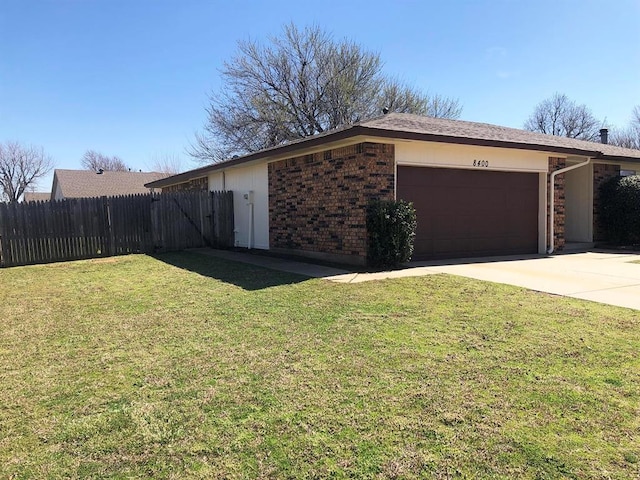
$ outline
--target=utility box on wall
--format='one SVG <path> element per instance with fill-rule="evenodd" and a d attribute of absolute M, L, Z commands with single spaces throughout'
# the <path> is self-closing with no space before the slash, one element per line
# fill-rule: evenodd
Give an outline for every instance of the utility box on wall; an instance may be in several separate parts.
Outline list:
<path fill-rule="evenodd" d="M 243 197 L 246 203 L 246 205 L 250 205 L 254 203 L 254 193 L 253 191 L 249 191 L 245 193 L 244 192 Z"/>

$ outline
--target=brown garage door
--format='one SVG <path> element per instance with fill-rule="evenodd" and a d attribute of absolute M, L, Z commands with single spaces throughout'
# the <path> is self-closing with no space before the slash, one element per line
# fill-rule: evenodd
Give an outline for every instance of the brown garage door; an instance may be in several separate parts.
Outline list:
<path fill-rule="evenodd" d="M 414 259 L 449 258 L 534 253 L 538 252 L 538 174 L 420 167 L 398 167 L 397 198 L 413 202 L 417 213 L 417 226 Z"/>

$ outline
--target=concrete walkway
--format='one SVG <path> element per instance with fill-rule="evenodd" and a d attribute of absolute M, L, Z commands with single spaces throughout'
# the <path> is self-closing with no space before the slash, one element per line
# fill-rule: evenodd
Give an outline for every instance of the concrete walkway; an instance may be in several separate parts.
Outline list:
<path fill-rule="evenodd" d="M 452 260 L 437 262 L 415 262 L 400 270 L 370 273 L 356 273 L 351 271 L 262 255 L 241 252 L 205 249 L 196 249 L 200 252 L 229 260 L 253 264 L 267 268 L 343 283 L 355 283 L 392 278 L 410 277 L 444 273 L 493 282 L 514 285 L 538 291 L 640 310 L 640 264 L 630 262 L 640 262 L 640 254 L 631 254 L 622 252 L 600 251 L 545 256 L 535 255 L 523 257 L 495 257 Z"/>

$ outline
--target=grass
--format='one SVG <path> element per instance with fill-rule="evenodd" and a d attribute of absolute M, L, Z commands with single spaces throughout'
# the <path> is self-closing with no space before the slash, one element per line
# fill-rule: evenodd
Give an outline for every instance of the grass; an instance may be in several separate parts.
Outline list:
<path fill-rule="evenodd" d="M 521 478 L 638 478 L 640 471 L 640 312 L 456 277 L 440 275 L 346 285 L 313 280 L 188 253 L 157 257 L 134 256 L 0 270 L 0 478 Z"/>

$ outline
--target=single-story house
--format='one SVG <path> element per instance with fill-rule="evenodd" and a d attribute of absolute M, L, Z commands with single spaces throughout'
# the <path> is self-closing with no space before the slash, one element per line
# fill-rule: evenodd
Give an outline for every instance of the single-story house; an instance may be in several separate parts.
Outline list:
<path fill-rule="evenodd" d="M 370 198 L 403 199 L 414 203 L 418 220 L 414 259 L 448 258 L 513 254 L 544 253 L 562 249 L 566 242 L 592 243 L 600 239 L 597 222 L 599 185 L 611 176 L 640 172 L 640 152 L 611 145 L 542 134 L 487 124 L 395 113 L 390 114 L 247 155 L 150 182 L 146 186 L 170 191 L 190 189 L 228 190 L 234 191 L 235 245 L 336 261 L 363 264 L 366 260 L 367 246 L 365 209 Z"/>
<path fill-rule="evenodd" d="M 55 169 L 50 200 L 58 200 L 72 198 L 84 198 L 108 196 L 115 196 L 137 194 L 144 194 L 152 192 L 154 188 L 147 188 L 145 184 L 167 177 L 167 174 L 156 172 L 112 171 L 106 171 Z"/>

